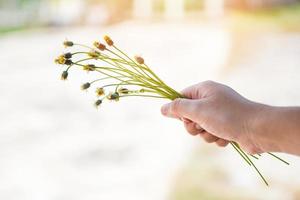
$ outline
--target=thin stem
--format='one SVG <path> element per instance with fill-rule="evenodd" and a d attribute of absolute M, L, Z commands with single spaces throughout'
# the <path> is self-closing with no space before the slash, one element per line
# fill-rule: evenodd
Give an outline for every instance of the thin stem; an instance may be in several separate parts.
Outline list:
<path fill-rule="evenodd" d="M 280 161 L 281 161 L 286 164 L 289 165 L 290 165 L 290 163 L 286 161 L 272 153 L 268 152 L 267 153 Z"/>

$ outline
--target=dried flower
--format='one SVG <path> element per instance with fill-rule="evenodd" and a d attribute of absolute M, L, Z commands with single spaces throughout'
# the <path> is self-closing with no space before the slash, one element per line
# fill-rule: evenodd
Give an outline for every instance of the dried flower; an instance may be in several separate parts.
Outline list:
<path fill-rule="evenodd" d="M 67 59 L 73 58 L 72 57 L 72 53 L 65 53 L 63 56 Z"/>
<path fill-rule="evenodd" d="M 97 107 L 102 104 L 104 100 L 110 100 L 117 101 L 122 98 L 136 96 L 143 97 L 160 98 L 172 100 L 179 98 L 185 98 L 185 97 L 162 81 L 145 63 L 144 59 L 140 56 L 135 56 L 134 59 L 130 58 L 127 54 L 117 47 L 114 44 L 113 40 L 108 36 L 104 36 L 105 43 L 112 48 L 107 49 L 105 45 L 99 42 L 94 42 L 94 46 L 101 51 L 96 50 L 90 51 L 92 48 L 85 45 L 76 44 L 70 41 L 65 41 L 63 46 L 68 47 L 76 45 L 88 50 L 67 53 L 58 57 L 55 61 L 58 64 L 69 65 L 66 70 L 62 72 L 61 79 L 66 80 L 68 76 L 68 69 L 71 67 L 83 67 L 83 70 L 88 71 L 92 71 L 100 74 L 101 77 L 91 82 L 84 83 L 81 87 L 82 90 L 87 90 L 92 85 L 99 81 L 110 81 L 106 85 L 100 84 L 103 86 L 96 89 L 96 93 L 98 97 L 105 95 L 105 90 L 114 91 L 105 96 L 105 98 L 97 100 L 94 104 Z M 251 159 L 252 158 L 259 159 L 256 156 L 247 154 L 241 149 L 237 143 L 231 141 L 231 144 L 243 159 L 252 167 L 253 167 L 265 183 L 268 184 L 263 176 L 256 167 Z M 268 154 L 285 163 L 288 164 L 288 163 L 270 152 Z M 85 58 L 76 60 L 76 54 L 81 54 L 85 56 Z M 90 62 L 101 63 L 101 67 L 96 64 L 86 64 L 86 62 Z M 137 87 L 137 89 L 131 90 L 131 86 Z M 107 50 L 104 54 L 99 52 L 105 50 Z M 103 66 L 104 63 L 108 66 Z"/>
<path fill-rule="evenodd" d="M 105 93 L 104 89 L 102 88 L 97 88 L 96 91 L 97 96 L 103 96 Z"/>
<path fill-rule="evenodd" d="M 55 59 L 55 63 L 58 64 L 62 65 L 65 64 L 66 60 L 66 58 L 62 55 L 59 56 L 59 57 Z"/>
<path fill-rule="evenodd" d="M 113 92 L 115 93 L 110 93 L 107 97 L 108 101 L 109 100 L 119 101 L 120 96 L 118 92 Z"/>
<path fill-rule="evenodd" d="M 73 65 L 73 64 L 72 60 L 68 59 L 67 60 L 66 59 L 64 64 L 69 66 Z"/>
<path fill-rule="evenodd" d="M 118 91 L 119 94 L 128 94 L 130 91 L 126 88 L 119 88 Z"/>
<path fill-rule="evenodd" d="M 99 42 L 95 41 L 94 44 L 95 47 L 102 51 L 104 51 L 106 48 L 107 47 L 103 44 Z"/>
<path fill-rule="evenodd" d="M 71 41 L 66 40 L 67 41 L 64 41 L 63 45 L 66 47 L 64 48 L 71 47 L 75 44 Z"/>
<path fill-rule="evenodd" d="M 96 67 L 96 66 L 92 64 L 88 64 L 83 66 L 83 70 L 88 71 L 95 71 Z"/>
<path fill-rule="evenodd" d="M 113 40 L 107 35 L 105 35 L 104 38 L 105 42 L 110 46 L 113 46 L 114 44 Z"/>
<path fill-rule="evenodd" d="M 100 52 L 98 52 L 93 50 L 89 52 L 88 51 L 88 56 L 92 58 L 97 58 L 101 55 Z"/>
<path fill-rule="evenodd" d="M 88 82 L 83 84 L 82 83 L 81 88 L 82 90 L 86 90 L 92 85 Z"/>
<path fill-rule="evenodd" d="M 136 56 L 134 57 L 137 63 L 143 65 L 144 63 L 144 59 L 140 56 Z"/>
<path fill-rule="evenodd" d="M 68 76 L 68 71 L 63 71 L 61 75 L 61 80 L 67 80 Z"/>
<path fill-rule="evenodd" d="M 102 100 L 100 99 L 98 100 L 94 103 L 95 107 L 97 107 L 97 108 L 102 104 Z"/>

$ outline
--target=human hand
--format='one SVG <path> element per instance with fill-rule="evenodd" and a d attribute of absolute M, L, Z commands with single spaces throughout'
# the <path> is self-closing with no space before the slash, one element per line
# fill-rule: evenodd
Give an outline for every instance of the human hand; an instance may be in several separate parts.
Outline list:
<path fill-rule="evenodd" d="M 187 88 L 181 92 L 188 99 L 177 99 L 172 102 L 165 105 L 161 108 L 162 114 L 166 116 L 179 119 L 183 122 L 186 129 L 191 135 L 200 135 L 207 143 L 215 143 L 219 146 L 224 147 L 231 141 L 237 142 L 243 150 L 250 154 L 255 154 L 265 152 L 256 141 L 255 138 L 255 132 L 252 125 L 256 121 L 258 111 L 261 109 L 262 105 L 248 100 L 229 87 L 212 81 L 205 81 Z"/>

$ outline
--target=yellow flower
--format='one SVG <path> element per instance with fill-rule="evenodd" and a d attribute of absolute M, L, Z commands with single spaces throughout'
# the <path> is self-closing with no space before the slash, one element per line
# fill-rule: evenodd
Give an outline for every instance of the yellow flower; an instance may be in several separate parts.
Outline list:
<path fill-rule="evenodd" d="M 63 56 L 65 55 L 60 55 L 59 57 L 55 59 L 55 63 L 57 64 L 61 64 L 61 65 L 65 64 L 65 63 L 67 59 Z"/>
<path fill-rule="evenodd" d="M 89 53 L 88 51 L 88 56 L 92 58 L 98 58 L 101 54 L 99 52 L 95 51 L 90 51 Z"/>
<path fill-rule="evenodd" d="M 91 64 L 87 64 L 89 65 L 84 65 L 83 68 L 83 70 L 88 71 L 95 71 L 95 67 L 96 69 L 95 65 Z"/>
<path fill-rule="evenodd" d="M 110 46 L 113 46 L 114 44 L 113 40 L 108 36 L 106 34 L 104 37 L 105 42 Z"/>
<path fill-rule="evenodd" d="M 144 59 L 140 56 L 136 56 L 134 57 L 137 63 L 143 65 L 144 63 Z"/>
<path fill-rule="evenodd" d="M 101 96 L 105 94 L 105 92 L 103 88 L 97 88 L 96 91 L 97 96 Z"/>

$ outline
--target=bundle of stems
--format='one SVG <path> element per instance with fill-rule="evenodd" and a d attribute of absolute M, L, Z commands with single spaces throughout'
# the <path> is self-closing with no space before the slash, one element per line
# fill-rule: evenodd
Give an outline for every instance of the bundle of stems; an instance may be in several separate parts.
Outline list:
<path fill-rule="evenodd" d="M 56 58 L 55 62 L 66 67 L 66 69 L 62 72 L 61 77 L 62 80 L 67 80 L 70 70 L 76 67 L 78 67 L 87 72 L 94 72 L 99 74 L 99 78 L 85 83 L 81 85 L 81 90 L 86 90 L 94 86 L 97 98 L 94 104 L 97 108 L 105 101 L 119 101 L 119 99 L 126 97 L 141 97 L 160 98 L 172 100 L 179 98 L 185 98 L 184 96 L 164 83 L 151 69 L 140 56 L 130 57 L 115 45 L 113 40 L 108 36 L 104 36 L 105 44 L 95 40 L 92 47 L 66 40 L 63 44 L 66 48 L 77 46 L 83 49 L 82 51 L 78 51 L 65 53 Z M 237 143 L 232 141 L 230 143 L 247 164 L 255 170 L 267 186 L 269 184 L 254 163 L 252 159 L 259 159 L 260 155 L 250 155 L 244 152 Z M 279 160 L 288 165 L 289 163 L 275 155 L 269 152 L 267 154 Z"/>

